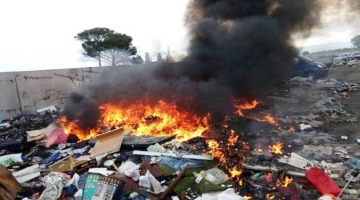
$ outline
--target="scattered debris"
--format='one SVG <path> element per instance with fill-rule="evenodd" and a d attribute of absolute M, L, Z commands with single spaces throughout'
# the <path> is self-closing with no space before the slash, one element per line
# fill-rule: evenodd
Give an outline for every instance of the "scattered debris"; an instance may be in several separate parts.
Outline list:
<path fill-rule="evenodd" d="M 332 79 L 316 80 L 301 78 L 294 78 L 285 85 L 294 89 L 270 95 L 267 100 L 289 106 L 288 113 L 265 114 L 266 118 L 259 118 L 256 114 L 247 116 L 229 118 L 203 133 L 201 137 L 194 137 L 187 140 L 180 139 L 173 133 L 166 135 L 138 135 L 129 130 L 123 130 L 123 126 L 115 127 L 104 127 L 95 138 L 88 140 L 67 132 L 56 123 L 59 115 L 57 107 L 51 106 L 38 110 L 38 115 L 23 115 L 16 118 L 1 121 L 0 126 L 0 167 L 9 177 L 5 180 L 12 180 L 14 190 L 7 188 L 8 184 L 1 183 L 5 188 L 0 187 L 0 193 L 7 192 L 18 199 L 31 199 L 62 200 L 66 198 L 85 199 L 146 199 L 226 199 L 251 200 L 266 199 L 335 199 L 338 195 L 344 198 L 358 198 L 360 175 L 355 174 L 360 168 L 359 139 L 355 141 L 350 133 L 341 133 L 336 138 L 327 134 L 323 126 L 332 123 L 356 123 L 357 118 L 346 111 L 340 100 L 349 97 L 349 93 L 356 91 L 359 85 Z M 157 116 L 146 117 L 146 124 L 159 120 Z"/>

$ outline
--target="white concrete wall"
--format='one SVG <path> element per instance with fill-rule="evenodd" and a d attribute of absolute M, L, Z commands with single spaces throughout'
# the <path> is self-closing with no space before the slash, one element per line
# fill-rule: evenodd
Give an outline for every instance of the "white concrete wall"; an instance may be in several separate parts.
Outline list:
<path fill-rule="evenodd" d="M 17 116 L 21 114 L 35 114 L 37 109 L 43 108 L 52 105 L 62 108 L 64 106 L 68 94 L 74 91 L 86 92 L 88 83 L 96 82 L 99 81 L 98 77 L 99 73 L 95 73 L 99 71 L 97 67 L 93 68 L 78 68 L 49 70 L 33 71 L 17 72 L 10 72 L 0 73 L 0 90 L 1 94 L 0 99 L 0 120 L 2 120 Z M 94 70 L 94 73 L 88 70 Z"/>
<path fill-rule="evenodd" d="M 17 89 L 16 81 L 14 72 L 3 72 L 5 73 L 0 73 L 0 120 L 7 119 L 18 115 L 21 114 L 21 108 L 18 94 Z"/>
<path fill-rule="evenodd" d="M 60 107 L 64 105 L 68 94 L 72 91 L 77 90 L 84 91 L 83 87 L 84 85 L 84 77 L 82 69 L 61 69 L 57 70 L 32 71 L 26 72 L 16 72 L 16 78 L 18 87 L 21 109 L 23 114 L 28 114 L 35 113 L 37 109 L 53 105 Z"/>
<path fill-rule="evenodd" d="M 120 74 L 124 68 L 135 66 L 117 66 L 115 67 L 107 67 L 77 68 L 35 71 L 13 72 L 8 72 L 0 73 L 0 90 L 1 94 L 0 99 L 0 120 L 2 120 L 17 116 L 21 114 L 35 114 L 37 110 L 52 105 L 62 108 L 65 103 L 69 93 L 76 91 L 87 93 L 90 91 L 91 85 L 98 82 L 102 79 L 106 80 L 108 74 L 113 75 Z M 146 65 L 138 65 L 135 67 L 146 67 Z"/>

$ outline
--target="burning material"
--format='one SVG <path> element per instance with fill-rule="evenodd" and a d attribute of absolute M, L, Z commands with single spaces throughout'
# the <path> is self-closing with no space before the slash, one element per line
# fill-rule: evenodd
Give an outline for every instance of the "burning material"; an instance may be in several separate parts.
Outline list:
<path fill-rule="evenodd" d="M 218 142 L 214 139 L 209 139 L 211 140 L 207 140 L 207 144 L 209 149 L 208 152 L 209 153 L 215 158 L 216 158 L 222 163 L 226 163 L 225 154 L 224 156 L 223 150 L 220 146 L 219 142 Z"/>
<path fill-rule="evenodd" d="M 282 182 L 281 180 L 277 180 L 277 184 L 275 185 L 282 187 L 288 187 L 290 183 L 291 183 L 293 179 L 291 177 L 287 176 L 285 176 L 285 178 Z"/>
<path fill-rule="evenodd" d="M 277 143 L 271 146 L 269 146 L 269 152 L 275 154 L 283 154 L 282 147 L 283 149 L 283 143 L 281 142 L 277 142 Z"/>
<path fill-rule="evenodd" d="M 265 116 L 264 119 L 265 121 L 269 123 L 274 125 L 278 125 L 278 124 L 274 118 L 269 114 Z"/>
<path fill-rule="evenodd" d="M 67 134 L 72 133 L 78 135 L 80 139 L 84 140 L 96 136 L 96 134 L 102 132 L 101 128 L 104 127 L 108 128 L 117 127 L 117 128 L 121 127 L 125 130 L 132 130 L 134 135 L 143 135 L 162 136 L 177 135 L 177 139 L 181 141 L 187 140 L 191 138 L 200 136 L 204 131 L 209 129 L 208 120 L 209 116 L 199 117 L 189 112 L 179 111 L 174 103 L 166 103 L 163 101 L 159 101 L 152 107 L 140 101 L 129 104 L 125 102 L 120 102 L 116 105 L 110 104 L 104 104 L 100 108 L 102 118 L 97 122 L 98 126 L 89 130 L 82 130 L 75 121 L 68 121 L 64 116 L 60 121 Z"/>
<path fill-rule="evenodd" d="M 235 143 L 236 143 L 239 136 L 235 136 L 234 133 L 235 133 L 234 130 L 231 130 L 231 133 L 228 139 L 230 145 L 235 145 Z"/>
<path fill-rule="evenodd" d="M 244 116 L 243 112 L 241 111 L 246 110 L 254 109 L 259 103 L 257 100 L 253 100 L 252 102 L 246 102 L 242 104 L 239 105 L 235 104 L 234 106 L 236 109 L 236 113 L 240 116 Z"/>

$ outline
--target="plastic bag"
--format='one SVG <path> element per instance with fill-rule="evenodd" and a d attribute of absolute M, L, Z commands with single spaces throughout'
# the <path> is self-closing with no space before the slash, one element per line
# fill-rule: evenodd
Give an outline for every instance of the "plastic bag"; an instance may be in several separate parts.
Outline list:
<path fill-rule="evenodd" d="M 305 172 L 306 177 L 315 187 L 318 191 L 320 193 L 323 195 L 326 194 L 331 194 L 335 196 L 339 195 L 341 191 L 341 190 L 338 186 L 329 176 L 319 169 L 315 167 L 313 167 L 311 168 Z"/>

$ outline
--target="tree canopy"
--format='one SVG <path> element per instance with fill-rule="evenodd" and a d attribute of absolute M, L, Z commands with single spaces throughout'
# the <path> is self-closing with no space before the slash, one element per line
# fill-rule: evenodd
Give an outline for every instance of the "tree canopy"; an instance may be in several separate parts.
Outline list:
<path fill-rule="evenodd" d="M 132 45 L 132 37 L 125 34 L 118 33 L 114 31 L 107 28 L 92 28 L 94 29 L 85 30 L 82 32 L 77 34 L 74 38 L 82 42 L 82 47 L 84 51 L 83 54 L 84 56 L 93 58 L 98 59 L 100 67 L 102 60 L 111 64 L 114 66 L 120 63 L 127 63 L 123 60 L 131 60 L 125 57 L 136 55 L 137 51 L 136 47 Z"/>
<path fill-rule="evenodd" d="M 358 35 L 353 38 L 351 40 L 352 43 L 355 47 L 360 48 L 360 35 Z"/>

